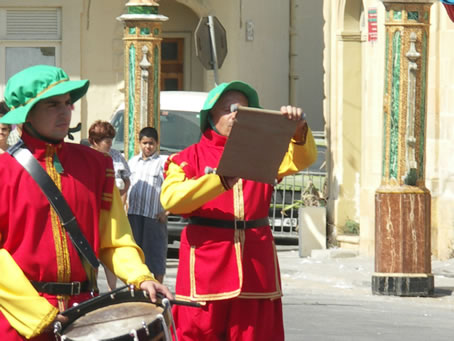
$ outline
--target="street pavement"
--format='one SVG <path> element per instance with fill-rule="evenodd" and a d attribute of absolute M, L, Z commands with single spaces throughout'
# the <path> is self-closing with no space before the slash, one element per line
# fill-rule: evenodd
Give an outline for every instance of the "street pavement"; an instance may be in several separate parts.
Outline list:
<path fill-rule="evenodd" d="M 433 297 L 409 297 L 379 296 L 371 294 L 371 279 L 374 269 L 374 262 L 372 258 L 357 257 L 352 251 L 339 249 L 321 250 L 310 257 L 300 258 L 297 245 L 277 245 L 284 296 L 283 301 L 285 332 L 287 341 L 311 340 L 315 341 L 346 340 L 432 340 L 454 340 L 454 258 L 447 261 L 432 260 L 432 270 L 435 280 L 435 293 Z M 167 273 L 164 283 L 174 292 L 175 279 L 178 262 L 175 249 L 172 256 L 167 261 Z M 104 272 L 100 271 L 99 281 L 101 292 L 106 291 Z"/>

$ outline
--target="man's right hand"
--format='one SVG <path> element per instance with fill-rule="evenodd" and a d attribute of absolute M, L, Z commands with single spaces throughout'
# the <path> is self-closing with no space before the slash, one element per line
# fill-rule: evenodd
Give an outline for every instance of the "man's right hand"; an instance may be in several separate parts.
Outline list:
<path fill-rule="evenodd" d="M 65 316 L 61 314 L 57 314 L 57 315 L 53 321 L 42 331 L 45 332 L 53 332 L 54 328 L 54 324 L 57 322 L 61 322 L 63 324 L 68 322 L 68 317 Z"/>

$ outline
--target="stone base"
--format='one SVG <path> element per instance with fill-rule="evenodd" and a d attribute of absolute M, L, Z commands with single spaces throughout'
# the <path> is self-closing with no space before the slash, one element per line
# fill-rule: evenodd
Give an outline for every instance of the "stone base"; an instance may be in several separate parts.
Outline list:
<path fill-rule="evenodd" d="M 372 276 L 372 293 L 376 295 L 403 296 L 411 297 L 420 296 L 433 296 L 434 292 L 434 278 L 432 274 L 377 274 L 377 273 Z"/>

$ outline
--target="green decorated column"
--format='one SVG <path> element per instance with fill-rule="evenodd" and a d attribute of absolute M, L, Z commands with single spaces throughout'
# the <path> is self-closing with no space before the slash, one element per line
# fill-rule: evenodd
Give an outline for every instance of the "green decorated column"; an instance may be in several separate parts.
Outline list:
<path fill-rule="evenodd" d="M 117 18 L 124 23 L 124 52 L 125 70 L 124 74 L 125 80 L 125 109 L 124 113 L 125 135 L 125 156 L 127 160 L 139 152 L 138 135 L 140 130 L 146 126 L 153 126 L 159 131 L 160 125 L 159 104 L 160 82 L 160 67 L 162 23 L 169 19 L 164 16 L 158 14 L 159 3 L 151 0 L 130 0 L 126 5 L 127 13 Z"/>
<path fill-rule="evenodd" d="M 382 0 L 386 10 L 385 35 L 385 80 L 383 104 L 384 116 L 384 131 L 382 177 L 381 186 L 376 190 L 375 207 L 375 271 L 372 277 L 372 290 L 374 294 L 402 296 L 425 296 L 432 295 L 434 291 L 434 280 L 431 270 L 431 235 L 430 231 L 431 197 L 429 190 L 425 186 L 425 159 L 427 104 L 427 81 L 430 15 L 431 0 L 408 1 Z"/>

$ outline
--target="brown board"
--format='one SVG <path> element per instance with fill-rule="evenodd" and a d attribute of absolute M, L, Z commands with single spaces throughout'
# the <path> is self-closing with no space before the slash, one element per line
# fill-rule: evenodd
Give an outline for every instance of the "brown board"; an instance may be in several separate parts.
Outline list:
<path fill-rule="evenodd" d="M 216 171 L 219 174 L 225 176 L 233 176 L 274 185 L 278 170 L 296 128 L 295 121 L 290 120 L 283 116 L 280 111 L 275 111 L 244 107 L 239 106 L 236 121 L 233 126 L 229 137 L 226 143 L 223 154 Z"/>

